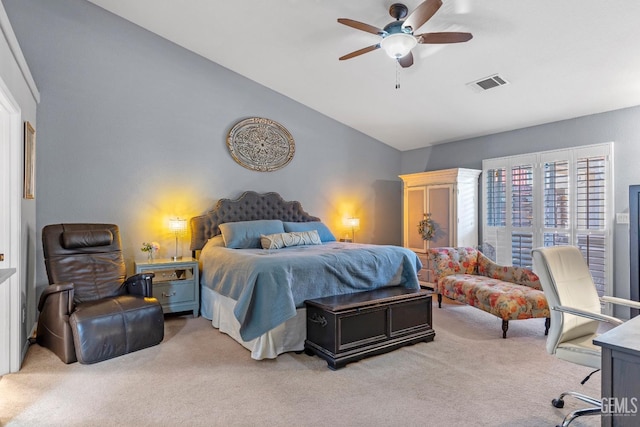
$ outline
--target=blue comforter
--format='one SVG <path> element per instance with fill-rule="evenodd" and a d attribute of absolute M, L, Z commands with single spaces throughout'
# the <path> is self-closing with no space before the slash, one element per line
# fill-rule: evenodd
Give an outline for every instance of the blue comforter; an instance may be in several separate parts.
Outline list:
<path fill-rule="evenodd" d="M 244 341 L 249 341 L 263 334 L 296 315 L 296 308 L 304 306 L 304 300 L 333 295 L 351 293 L 389 286 L 402 286 L 412 289 L 419 289 L 417 273 L 422 264 L 416 254 L 405 248 L 394 246 L 331 242 L 321 245 L 297 246 L 274 250 L 254 249 L 231 249 L 207 244 L 203 249 L 200 258 L 202 272 L 200 284 L 237 301 L 234 313 L 240 324 L 240 333 Z"/>

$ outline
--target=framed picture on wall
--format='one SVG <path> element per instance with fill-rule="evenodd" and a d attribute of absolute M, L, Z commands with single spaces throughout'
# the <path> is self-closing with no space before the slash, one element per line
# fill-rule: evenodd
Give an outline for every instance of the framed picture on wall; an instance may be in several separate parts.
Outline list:
<path fill-rule="evenodd" d="M 36 137 L 35 130 L 31 124 L 27 120 L 24 124 L 24 199 L 35 199 L 35 167 L 36 169 L 35 158 L 36 150 L 35 143 Z"/>

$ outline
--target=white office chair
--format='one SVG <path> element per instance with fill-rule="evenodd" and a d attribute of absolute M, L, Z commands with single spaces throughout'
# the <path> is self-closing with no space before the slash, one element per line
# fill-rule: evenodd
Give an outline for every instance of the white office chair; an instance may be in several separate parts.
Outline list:
<path fill-rule="evenodd" d="M 573 246 L 555 246 L 532 250 L 535 272 L 539 276 L 546 299 L 551 310 L 551 324 L 546 343 L 547 352 L 563 360 L 600 370 L 601 360 L 601 348 L 593 344 L 593 339 L 598 336 L 597 331 L 601 321 L 617 326 L 624 322 L 619 319 L 601 314 L 601 301 L 624 305 L 629 307 L 640 308 L 640 303 L 619 298 L 605 296 L 599 299 L 588 267 L 579 249 Z M 568 426 L 576 417 L 587 415 L 597 415 L 601 413 L 601 399 L 593 398 L 577 392 L 565 392 L 552 401 L 553 406 L 559 408 L 564 407 L 564 397 L 568 395 L 593 405 L 592 407 L 576 410 L 568 414 L 563 420 L 562 427 Z"/>

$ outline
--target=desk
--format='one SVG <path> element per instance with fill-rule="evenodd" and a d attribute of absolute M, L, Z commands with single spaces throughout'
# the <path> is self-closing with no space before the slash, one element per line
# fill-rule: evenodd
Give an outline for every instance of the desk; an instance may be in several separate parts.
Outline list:
<path fill-rule="evenodd" d="M 601 372 L 602 384 L 601 393 L 603 400 L 602 426 L 640 426 L 640 315 L 601 335 L 592 342 L 597 345 L 602 347 L 602 361 Z"/>

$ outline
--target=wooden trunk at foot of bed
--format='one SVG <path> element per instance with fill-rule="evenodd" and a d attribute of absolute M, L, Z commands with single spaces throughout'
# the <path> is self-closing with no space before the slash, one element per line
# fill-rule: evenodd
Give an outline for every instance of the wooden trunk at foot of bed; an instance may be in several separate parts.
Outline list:
<path fill-rule="evenodd" d="M 424 290 L 412 290 L 400 287 L 392 287 L 363 292 L 326 297 L 305 301 L 307 309 L 307 338 L 305 342 L 305 352 L 310 355 L 317 355 L 326 360 L 329 368 L 335 370 L 340 368 L 351 362 L 370 356 L 389 352 L 403 346 L 425 341 L 433 341 L 435 334 L 432 324 L 432 301 L 431 292 Z"/>

